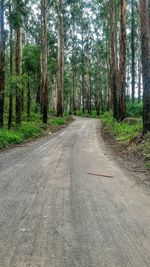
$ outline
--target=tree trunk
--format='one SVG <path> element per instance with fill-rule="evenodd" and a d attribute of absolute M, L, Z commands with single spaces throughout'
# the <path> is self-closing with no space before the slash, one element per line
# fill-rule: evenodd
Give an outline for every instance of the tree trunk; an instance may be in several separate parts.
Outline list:
<path fill-rule="evenodd" d="M 76 114 L 76 75 L 75 66 L 73 66 L 73 72 L 72 77 L 73 75 L 72 79 L 73 93 L 73 112 L 75 116 Z"/>
<path fill-rule="evenodd" d="M 10 44 L 10 76 L 12 76 L 13 70 L 13 32 L 11 22 L 9 22 L 10 34 L 10 42 L 9 40 Z M 13 109 L 13 99 L 12 92 L 10 92 L 9 99 L 9 109 L 8 124 L 8 129 L 11 129 L 12 125 L 12 121 Z M 12 5 L 11 1 L 9 1 L 9 17 L 11 14 L 11 6 L 12 8 L 11 4 Z M 9 89 L 12 90 L 12 88 Z"/>
<path fill-rule="evenodd" d="M 149 34 L 150 32 L 150 1 L 148 1 L 148 11 L 149 23 Z"/>
<path fill-rule="evenodd" d="M 115 58 L 116 58 L 115 53 L 115 38 L 114 15 L 114 0 L 111 0 L 111 32 L 111 87 L 112 99 L 113 113 L 113 117 L 116 119 L 118 119 L 118 103 L 117 86 L 117 70 Z"/>
<path fill-rule="evenodd" d="M 62 118 L 64 111 L 64 74 L 64 37 L 63 12 L 63 5 L 62 0 L 59 0 L 58 3 L 58 60 L 57 80 L 57 114 L 58 118 L 60 115 Z"/>
<path fill-rule="evenodd" d="M 17 30 L 16 28 L 16 45 L 15 58 L 16 72 L 16 76 L 18 80 L 18 84 L 20 82 L 21 66 L 21 31 L 19 27 Z M 16 122 L 17 124 L 21 124 L 21 115 L 22 105 L 21 96 L 20 87 L 19 89 L 17 85 L 16 92 Z"/>
<path fill-rule="evenodd" d="M 96 75 L 96 111 L 98 117 L 100 114 L 100 85 L 99 72 L 99 68 L 97 68 Z"/>
<path fill-rule="evenodd" d="M 82 20 L 82 110 L 84 115 L 85 111 L 85 81 L 84 66 L 84 38 L 83 34 L 84 36 L 83 22 Z"/>
<path fill-rule="evenodd" d="M 120 57 L 119 70 L 120 74 L 119 78 L 119 87 L 120 85 L 119 92 L 119 112 L 118 117 L 119 115 L 119 120 L 121 121 L 125 118 L 126 106 L 126 91 L 125 93 L 126 85 L 126 0 L 121 0 L 121 24 L 120 31 L 121 29 L 120 36 Z"/>
<path fill-rule="evenodd" d="M 31 101 L 31 97 L 30 84 L 30 77 L 28 72 L 28 86 L 27 99 L 27 116 L 29 120 L 30 118 L 30 111 Z"/>
<path fill-rule="evenodd" d="M 4 67 L 5 55 L 4 50 L 4 1 L 2 0 L 0 0 L 0 128 L 4 127 L 3 126 L 4 107 L 4 78 L 5 74 Z"/>
<path fill-rule="evenodd" d="M 135 3 L 134 5 L 134 0 L 131 0 L 131 7 L 132 13 L 131 28 L 131 53 L 132 69 L 131 68 L 132 76 L 132 104 L 134 104 L 135 100 L 135 18 L 134 7 Z"/>
<path fill-rule="evenodd" d="M 140 0 L 140 9 L 141 29 L 141 40 L 142 56 L 143 76 L 143 132 L 145 133 L 148 131 L 150 131 L 150 43 L 149 24 L 148 10 L 147 7 L 148 5 L 147 0 Z"/>
<path fill-rule="evenodd" d="M 141 73 L 142 75 L 141 66 L 141 56 L 138 61 L 138 103 L 140 103 L 141 99 Z"/>
<path fill-rule="evenodd" d="M 48 115 L 48 72 L 47 68 L 48 54 L 47 48 L 48 28 L 47 30 L 48 24 L 48 1 L 46 0 L 41 0 L 41 11 L 42 19 L 41 17 L 42 23 L 42 32 L 41 51 L 41 79 L 42 103 L 43 119 L 43 123 L 47 123 Z"/>

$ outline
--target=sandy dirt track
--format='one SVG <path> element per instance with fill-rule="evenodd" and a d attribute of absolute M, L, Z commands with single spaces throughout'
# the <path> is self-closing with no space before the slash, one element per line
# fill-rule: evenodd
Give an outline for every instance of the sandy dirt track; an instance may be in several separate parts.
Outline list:
<path fill-rule="evenodd" d="M 64 130 L 51 136 L 43 138 L 35 142 L 5 151 L 0 154 L 0 267 L 114 267 L 150 267 L 150 197 L 146 191 L 135 184 L 132 174 L 121 168 L 117 162 L 110 157 L 100 132 L 101 124 L 99 120 L 78 118 L 71 125 Z"/>

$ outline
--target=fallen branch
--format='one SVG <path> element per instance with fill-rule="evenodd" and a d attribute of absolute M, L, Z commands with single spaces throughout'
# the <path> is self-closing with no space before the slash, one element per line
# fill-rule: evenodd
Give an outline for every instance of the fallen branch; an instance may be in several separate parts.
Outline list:
<path fill-rule="evenodd" d="M 112 176 L 100 174 L 90 173 L 86 173 L 93 176 L 97 176 L 109 178 L 115 178 Z"/>

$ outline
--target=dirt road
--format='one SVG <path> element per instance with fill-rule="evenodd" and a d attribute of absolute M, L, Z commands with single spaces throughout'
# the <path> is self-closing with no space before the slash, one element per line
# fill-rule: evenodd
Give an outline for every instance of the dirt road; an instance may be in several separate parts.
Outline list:
<path fill-rule="evenodd" d="M 14 149 L 8 150 L 0 154 L 0 267 L 113 267 L 150 267 L 150 196 L 141 188 L 135 184 L 131 174 L 125 171 L 114 160 L 110 158 L 100 134 L 100 123 L 97 119 L 78 119 L 67 128 L 61 132 Z"/>

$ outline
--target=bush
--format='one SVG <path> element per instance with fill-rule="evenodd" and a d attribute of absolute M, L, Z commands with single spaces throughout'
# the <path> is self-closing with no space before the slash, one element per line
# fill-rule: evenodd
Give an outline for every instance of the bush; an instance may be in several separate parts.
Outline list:
<path fill-rule="evenodd" d="M 137 103 L 137 102 L 134 104 L 128 102 L 126 106 L 126 113 L 127 117 L 140 117 L 142 116 L 143 108 L 143 104 L 141 103 Z"/>
<path fill-rule="evenodd" d="M 22 135 L 18 132 L 19 133 L 12 131 L 7 130 L 3 129 L 5 130 L 0 130 L 0 148 L 6 147 L 9 144 L 20 143 L 23 139 L 22 140 Z"/>
<path fill-rule="evenodd" d="M 34 126 L 34 124 L 26 122 L 26 124 L 24 121 L 20 127 L 12 129 L 13 130 L 1 129 L 0 132 L 0 148 L 3 148 L 11 144 L 18 144 L 22 142 L 24 140 L 30 137 L 35 138 L 41 135 L 42 131 L 40 127 L 36 126 Z"/>
<path fill-rule="evenodd" d="M 129 125 L 129 124 L 125 122 L 121 122 L 121 123 L 114 120 L 112 114 L 108 113 L 106 113 L 102 116 L 101 117 L 103 122 L 106 127 L 106 129 L 116 137 L 117 141 L 122 142 L 120 143 L 125 143 L 132 142 L 136 137 L 142 130 L 142 120 L 137 120 L 137 123 L 132 125 Z"/>

